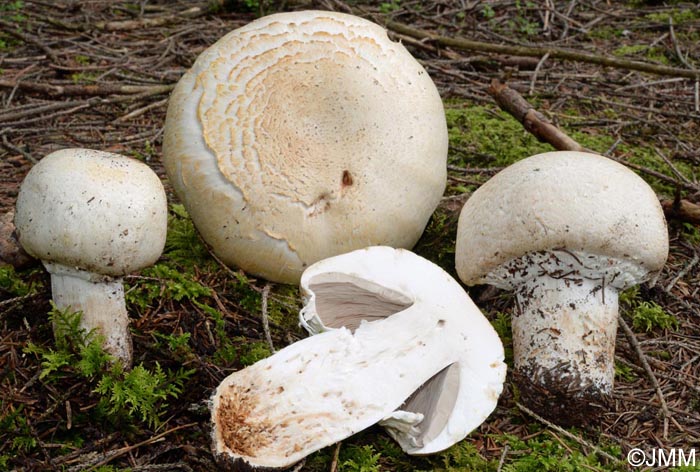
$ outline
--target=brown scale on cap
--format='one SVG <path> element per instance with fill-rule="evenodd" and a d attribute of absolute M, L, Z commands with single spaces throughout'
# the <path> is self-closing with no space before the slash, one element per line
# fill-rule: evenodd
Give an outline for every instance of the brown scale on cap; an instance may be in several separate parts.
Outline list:
<path fill-rule="evenodd" d="M 315 261 L 373 244 L 410 248 L 416 243 L 442 195 L 446 184 L 447 131 L 442 100 L 427 73 L 400 43 L 391 41 L 382 27 L 360 18 L 333 12 L 308 11 L 282 13 L 259 19 L 226 35 L 200 55 L 190 71 L 181 78 L 171 97 L 164 132 L 163 161 L 174 188 L 203 238 L 224 262 L 273 281 L 297 284 L 304 268 Z"/>

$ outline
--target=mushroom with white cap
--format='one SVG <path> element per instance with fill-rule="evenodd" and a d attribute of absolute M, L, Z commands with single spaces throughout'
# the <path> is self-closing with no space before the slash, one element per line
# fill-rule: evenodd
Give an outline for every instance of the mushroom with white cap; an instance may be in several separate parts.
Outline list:
<path fill-rule="evenodd" d="M 87 149 L 63 149 L 47 155 L 30 170 L 21 185 L 16 205 L 15 224 L 20 243 L 29 254 L 41 260 L 51 276 L 52 298 L 58 308 L 82 312 L 81 327 L 89 332 L 94 330 L 104 337 L 104 348 L 128 367 L 132 360 L 132 347 L 121 276 L 154 264 L 164 249 L 167 226 L 167 206 L 165 193 L 159 177 L 144 163 L 115 154 Z"/>
<path fill-rule="evenodd" d="M 458 283 L 438 266 L 406 250 L 372 246 L 312 264 L 303 274 L 301 284 L 306 303 L 300 314 L 302 322 L 310 332 L 322 332 L 287 347 L 272 356 L 233 374 L 222 381 L 212 399 L 213 449 L 220 462 L 227 465 L 245 465 L 256 468 L 278 468 L 290 466 L 312 452 L 343 439 L 381 421 L 405 451 L 411 454 L 427 454 L 445 449 L 462 439 L 485 420 L 495 407 L 505 378 L 503 346 L 493 328 Z"/>
<path fill-rule="evenodd" d="M 273 281 L 297 284 L 304 268 L 321 259 L 371 245 L 410 248 L 416 243 L 443 194 L 446 182 L 447 130 L 441 97 L 425 70 L 400 43 L 391 41 L 382 27 L 356 16 L 332 12 L 304 11 L 269 15 L 229 33 L 200 55 L 190 70 L 180 79 L 170 99 L 164 131 L 163 161 L 176 193 L 184 204 L 203 238 L 224 262 Z"/>
<path fill-rule="evenodd" d="M 644 281 L 663 268 L 668 252 L 668 235 L 663 213 L 655 193 L 641 178 L 624 166 L 607 158 L 590 153 L 563 151 L 540 154 L 524 159 L 501 171 L 477 190 L 465 204 L 460 215 L 456 245 L 456 265 L 459 276 L 468 285 L 485 283 L 516 292 L 516 305 L 512 319 L 515 373 L 522 400 L 542 415 L 562 423 L 574 424 L 596 418 L 612 390 L 614 373 L 614 352 L 618 311 L 618 292 Z"/>

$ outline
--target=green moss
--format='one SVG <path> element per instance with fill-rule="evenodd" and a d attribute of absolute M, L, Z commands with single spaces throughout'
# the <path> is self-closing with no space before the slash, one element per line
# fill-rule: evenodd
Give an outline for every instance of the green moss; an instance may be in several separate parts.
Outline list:
<path fill-rule="evenodd" d="M 551 146 L 545 143 L 541 143 L 518 122 L 508 114 L 493 107 L 477 105 L 471 107 L 466 103 L 461 106 L 453 102 L 451 107 L 448 101 L 446 111 L 446 115 L 450 147 L 452 151 L 450 155 L 450 164 L 465 167 L 497 167 L 509 165 L 531 155 L 552 150 Z"/>
<path fill-rule="evenodd" d="M 509 453 L 502 469 L 505 472 L 569 472 L 575 472 L 583 470 L 591 470 L 620 471 L 626 470 L 626 464 L 621 461 L 617 464 L 605 464 L 594 452 L 583 452 L 580 445 L 574 441 L 558 435 L 555 437 L 549 430 L 526 440 L 508 434 L 492 436 L 493 440 L 502 446 L 509 445 Z M 608 453 L 613 457 L 623 457 L 620 448 L 615 445 L 602 445 L 601 449 Z"/>
<path fill-rule="evenodd" d="M 143 270 L 140 277 L 126 284 L 125 297 L 128 306 L 138 307 L 142 311 L 160 301 L 165 300 L 181 301 L 186 300 L 195 301 L 202 297 L 211 296 L 212 292 L 210 288 L 203 285 L 195 278 L 194 274 L 187 271 L 182 271 L 163 263 L 159 263 Z"/>
<path fill-rule="evenodd" d="M 73 58 L 78 64 L 83 65 L 88 65 L 90 62 L 90 58 L 87 56 L 79 54 L 73 56 Z"/>
<path fill-rule="evenodd" d="M 618 380 L 628 382 L 633 382 L 638 378 L 636 374 L 633 369 L 629 366 L 616 361 L 614 367 L 615 379 Z"/>
<path fill-rule="evenodd" d="M 684 8 L 682 9 L 672 10 L 664 12 L 656 12 L 645 15 L 645 19 L 654 22 L 662 23 L 667 25 L 669 23 L 669 19 L 672 19 L 674 25 L 680 25 L 700 18 L 700 9 L 696 8 Z"/>
<path fill-rule="evenodd" d="M 413 249 L 413 251 L 438 265 L 454 276 L 456 275 L 455 264 L 455 245 L 460 204 L 457 208 L 447 208 L 444 206 L 439 206 L 431 217 L 425 230 L 419 241 Z"/>
<path fill-rule="evenodd" d="M 96 73 L 86 72 L 80 72 L 78 73 L 74 73 L 70 75 L 70 79 L 72 80 L 74 84 L 86 84 L 95 83 L 100 75 Z"/>
<path fill-rule="evenodd" d="M 657 302 L 642 301 L 639 288 L 635 286 L 622 292 L 619 297 L 619 301 L 622 308 L 627 312 L 631 314 L 632 320 L 632 327 L 638 331 L 650 332 L 656 329 L 667 329 L 674 330 L 679 327 L 679 321 L 675 316 L 666 312 Z"/>
<path fill-rule="evenodd" d="M 35 292 L 38 287 L 35 283 L 27 282 L 21 278 L 11 266 L 0 266 L 0 293 L 5 292 L 11 296 L 25 296 Z"/>
<path fill-rule="evenodd" d="M 481 455 L 475 445 L 470 442 L 465 440 L 458 443 L 436 456 L 431 462 L 433 462 L 435 471 L 456 472 L 462 471 L 483 472 L 495 471 L 495 465 L 493 461 L 489 461 Z"/>
<path fill-rule="evenodd" d="M 131 424 L 135 419 L 153 427 L 160 424 L 169 399 L 176 399 L 182 391 L 185 383 L 195 370 L 180 369 L 176 372 L 164 370 L 157 362 L 149 369 L 141 363 L 128 371 L 124 370 L 120 362 L 102 349 L 103 338 L 95 333 L 86 331 L 79 326 L 82 313 L 54 308 L 49 314 L 55 332 L 55 347 L 48 348 L 30 343 L 24 353 L 36 355 L 41 361 L 42 368 L 39 378 L 45 383 L 55 383 L 66 377 L 79 377 L 98 397 L 96 411 L 98 415 L 114 423 Z"/>
<path fill-rule="evenodd" d="M 24 2 L 21 0 L 13 0 L 15 1 L 3 2 L 0 6 L 0 19 L 13 23 L 18 24 L 22 23 L 26 21 L 26 16 L 21 12 L 24 7 Z"/>
<path fill-rule="evenodd" d="M 196 267 L 207 270 L 213 270 L 216 266 L 216 262 L 211 258 L 208 250 L 196 229 L 184 206 L 180 204 L 173 204 L 170 208 L 168 219 L 168 229 L 164 253 L 165 258 L 183 267 L 191 268 Z"/>
<path fill-rule="evenodd" d="M 617 56 L 633 56 L 642 57 L 654 62 L 665 64 L 670 63 L 669 59 L 666 55 L 666 50 L 661 47 L 650 47 L 646 44 L 636 44 L 634 45 L 625 45 L 620 47 L 613 51 L 613 54 Z"/>
<path fill-rule="evenodd" d="M 641 302 L 633 309 L 632 318 L 633 328 L 638 331 L 650 332 L 655 329 L 669 329 L 674 330 L 678 328 L 679 324 L 678 319 L 673 315 L 668 313 L 659 305 L 655 302 Z"/>
<path fill-rule="evenodd" d="M 693 245 L 700 245 L 700 230 L 694 224 L 690 223 L 682 223 L 681 230 L 681 234 L 684 239 L 688 242 Z"/>
<path fill-rule="evenodd" d="M 501 340 L 504 347 L 505 357 L 505 361 L 509 368 L 513 366 L 513 346 L 512 335 L 511 314 L 503 312 L 498 312 L 493 319 L 490 320 L 491 323 Z"/>
<path fill-rule="evenodd" d="M 540 153 L 554 151 L 553 147 L 547 143 L 540 142 L 513 117 L 495 107 L 476 105 L 470 106 L 468 102 L 452 102 L 450 107 L 449 101 L 446 111 L 450 149 L 449 163 L 461 167 L 500 167 L 507 166 L 527 157 Z M 605 152 L 616 141 L 613 136 L 571 127 L 564 122 L 561 127 L 566 133 L 583 146 L 601 153 Z M 566 112 L 572 116 L 580 116 L 582 109 L 571 109 Z M 607 109 L 607 113 L 616 115 L 614 111 Z M 534 104 L 537 100 L 531 100 Z"/>
<path fill-rule="evenodd" d="M 604 40 L 609 40 L 621 37 L 623 36 L 623 32 L 624 30 L 620 28 L 616 28 L 608 26 L 601 27 L 597 27 L 590 30 L 586 35 L 590 38 Z"/>
<path fill-rule="evenodd" d="M 142 150 L 138 150 L 134 149 L 130 151 L 130 155 L 136 159 L 146 162 L 150 162 L 158 158 L 158 151 L 151 141 L 146 140 Z M 177 206 L 182 208 L 182 212 L 188 217 L 183 205 L 178 204 L 174 204 L 173 207 Z"/>

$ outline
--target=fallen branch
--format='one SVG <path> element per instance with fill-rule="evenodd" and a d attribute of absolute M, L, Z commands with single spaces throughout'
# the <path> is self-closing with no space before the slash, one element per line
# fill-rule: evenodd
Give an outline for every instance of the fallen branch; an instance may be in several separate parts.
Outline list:
<path fill-rule="evenodd" d="M 44 83 L 37 83 L 18 81 L 0 80 L 0 88 L 15 88 L 30 93 L 36 93 L 55 98 L 73 96 L 98 96 L 121 95 L 131 95 L 143 93 L 155 94 L 168 93 L 174 88 L 174 84 L 154 85 L 127 85 L 112 83 L 88 85 L 56 85 Z"/>
<path fill-rule="evenodd" d="M 98 22 L 94 24 L 96 28 L 107 31 L 121 31 L 134 30 L 144 28 L 150 28 L 164 25 L 180 21 L 187 18 L 195 18 L 207 13 L 207 8 L 196 6 L 174 14 L 155 17 L 142 18 L 135 20 L 128 20 L 104 22 Z"/>
<path fill-rule="evenodd" d="M 26 43 L 33 44 L 43 51 L 52 63 L 59 63 L 58 59 L 54 51 L 39 39 L 22 31 L 18 26 L 18 25 L 0 18 L 0 27 L 4 32 L 21 40 Z"/>
<path fill-rule="evenodd" d="M 584 148 L 578 143 L 560 130 L 554 125 L 541 113 L 529 104 L 518 92 L 495 79 L 491 83 L 488 92 L 502 109 L 506 111 L 518 120 L 526 130 L 533 134 L 539 141 L 549 143 L 558 150 L 563 150 L 584 151 Z"/>
<path fill-rule="evenodd" d="M 683 199 L 677 199 L 675 200 L 665 200 L 661 202 L 664 212 L 668 217 L 693 224 L 700 225 L 700 206 Z"/>
<path fill-rule="evenodd" d="M 490 94 L 501 108 L 519 121 L 525 129 L 534 135 L 538 140 L 549 143 L 557 150 L 582 151 L 588 151 L 586 149 L 554 125 L 523 98 L 517 91 L 498 81 L 494 80 L 488 90 Z M 675 201 L 662 200 L 661 205 L 667 218 L 700 225 L 700 206 L 677 197 Z M 697 186 L 691 183 L 680 182 L 668 176 L 618 159 L 613 159 L 622 164 L 641 171 L 652 173 L 657 177 L 689 189 L 697 190 Z"/>
<path fill-rule="evenodd" d="M 613 57 L 597 55 L 590 53 L 548 46 L 520 46 L 496 44 L 470 40 L 462 37 L 449 37 L 434 34 L 424 30 L 413 28 L 401 23 L 393 21 L 387 21 L 384 25 L 395 32 L 422 40 L 429 40 L 444 46 L 457 49 L 519 56 L 538 57 L 549 55 L 549 59 L 556 59 L 595 64 L 616 68 L 644 72 L 653 74 L 688 78 L 693 79 L 700 79 L 700 70 L 694 69 L 684 69 Z"/>
<path fill-rule="evenodd" d="M 209 9 L 205 6 L 195 6 L 183 11 L 173 14 L 151 17 L 147 17 L 134 20 L 127 20 L 103 21 L 90 24 L 86 24 L 67 22 L 48 16 L 37 16 L 55 27 L 71 31 L 87 31 L 91 29 L 97 29 L 105 31 L 130 31 L 140 29 L 156 27 L 178 22 L 184 19 L 192 19 L 206 14 Z"/>

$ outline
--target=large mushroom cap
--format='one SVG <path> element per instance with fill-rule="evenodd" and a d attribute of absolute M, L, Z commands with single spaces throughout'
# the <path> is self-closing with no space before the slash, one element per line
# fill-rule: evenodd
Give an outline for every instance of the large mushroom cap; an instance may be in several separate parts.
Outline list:
<path fill-rule="evenodd" d="M 567 250 L 575 260 L 581 253 L 624 261 L 632 276 L 621 277 L 615 282 L 627 285 L 639 283 L 648 273 L 658 271 L 663 267 L 668 253 L 668 235 L 662 209 L 654 192 L 640 177 L 626 167 L 607 158 L 590 153 L 563 151 L 540 154 L 522 160 L 503 170 L 478 189 L 466 203 L 460 215 L 456 248 L 456 265 L 460 278 L 467 284 L 481 283 L 500 266 L 530 253 L 554 250 Z M 509 282 L 502 277 L 498 280 L 490 279 L 490 283 L 507 287 Z M 596 259 L 595 265 L 607 265 Z"/>
<path fill-rule="evenodd" d="M 20 242 L 29 254 L 46 262 L 59 264 L 109 276 L 121 276 L 152 264 L 158 259 L 164 247 L 167 224 L 167 206 L 165 192 L 157 175 L 144 163 L 112 153 L 85 149 L 64 149 L 48 155 L 32 168 L 23 182 L 18 196 L 15 222 Z"/>
<path fill-rule="evenodd" d="M 178 196 L 183 201 L 203 237 L 225 262 L 275 281 L 298 282 L 304 267 L 318 260 L 363 247 L 380 244 L 408 248 L 415 244 L 443 193 L 446 179 L 447 132 L 441 98 L 427 73 L 402 45 L 389 40 L 384 29 L 366 20 L 334 12 L 310 11 L 270 15 L 226 35 L 199 57 L 190 71 L 180 80 L 169 102 L 163 150 L 165 166 Z"/>

